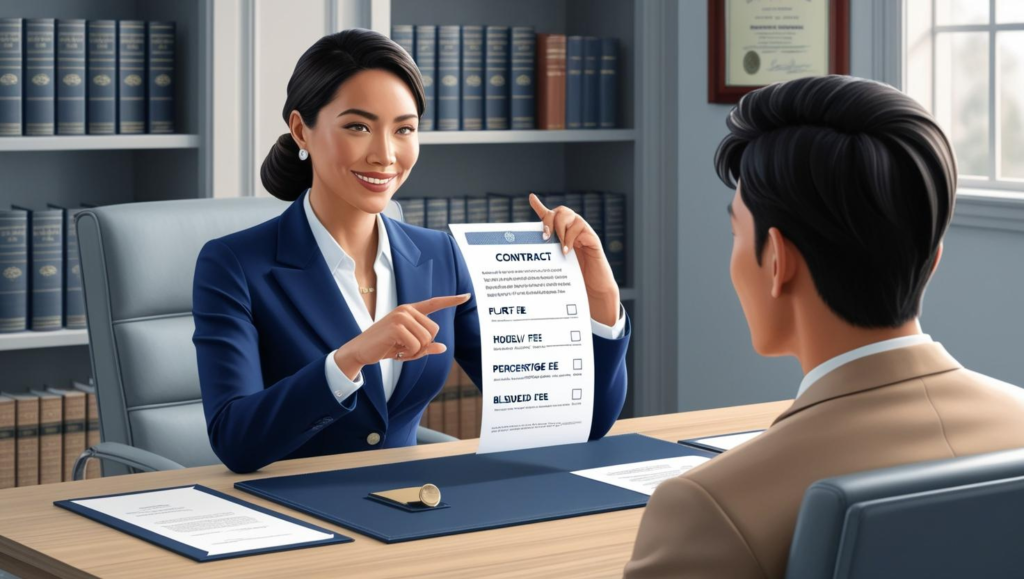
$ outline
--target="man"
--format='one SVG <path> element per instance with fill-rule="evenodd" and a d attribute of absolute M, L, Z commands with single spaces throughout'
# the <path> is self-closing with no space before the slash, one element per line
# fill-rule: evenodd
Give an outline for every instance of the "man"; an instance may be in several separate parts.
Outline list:
<path fill-rule="evenodd" d="M 956 165 L 951 145 L 929 114 L 909 97 L 884 84 L 850 77 L 832 76 L 801 79 L 766 87 L 744 96 L 727 121 L 730 133 L 721 143 L 714 159 L 719 177 L 736 191 L 728 210 L 735 240 L 729 271 L 750 329 L 754 349 L 763 356 L 795 355 L 806 373 L 794 402 L 764 434 L 659 487 L 651 498 L 640 527 L 626 577 L 783 578 L 802 495 L 812 482 L 841 474 L 1024 446 L 1024 390 L 965 369 L 921 329 L 918 320 L 924 289 L 941 256 L 943 236 L 951 219 L 956 189 Z"/>

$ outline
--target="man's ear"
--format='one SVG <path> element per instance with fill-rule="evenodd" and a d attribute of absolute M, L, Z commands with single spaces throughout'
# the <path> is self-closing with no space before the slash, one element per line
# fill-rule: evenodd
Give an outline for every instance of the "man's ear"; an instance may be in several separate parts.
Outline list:
<path fill-rule="evenodd" d="M 771 268 L 772 282 L 771 294 L 774 299 L 781 296 L 785 286 L 794 276 L 796 272 L 796 260 L 795 249 L 785 238 L 777 228 L 773 227 L 768 230 L 768 239 L 766 261 L 766 265 Z"/>
<path fill-rule="evenodd" d="M 934 274 L 937 268 L 941 259 L 943 251 L 943 243 L 941 240 L 935 253 L 935 259 L 933 263 L 931 271 L 931 275 L 935 275 Z"/>
<path fill-rule="evenodd" d="M 304 124 L 301 115 L 298 111 L 293 110 L 290 114 L 289 119 L 289 127 L 292 137 L 300 148 L 308 150 L 305 132 L 307 128 Z"/>

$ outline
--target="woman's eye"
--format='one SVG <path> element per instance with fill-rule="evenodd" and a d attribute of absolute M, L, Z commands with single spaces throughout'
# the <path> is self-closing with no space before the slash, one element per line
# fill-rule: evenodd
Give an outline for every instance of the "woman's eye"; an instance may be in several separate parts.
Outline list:
<path fill-rule="evenodd" d="M 397 132 L 402 135 L 406 135 L 410 134 L 414 132 L 414 129 L 411 127 L 401 127 Z"/>
<path fill-rule="evenodd" d="M 369 132 L 369 128 L 365 124 L 358 123 L 354 124 L 350 124 L 345 128 L 363 132 Z"/>

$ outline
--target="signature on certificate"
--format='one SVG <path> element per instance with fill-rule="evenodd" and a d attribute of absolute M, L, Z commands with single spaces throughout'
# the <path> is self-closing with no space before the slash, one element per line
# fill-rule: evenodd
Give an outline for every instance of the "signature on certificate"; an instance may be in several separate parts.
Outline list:
<path fill-rule="evenodd" d="M 779 62 L 777 58 L 772 60 L 768 68 L 769 71 L 778 72 L 782 72 L 790 74 L 796 74 L 806 72 L 811 68 L 811 64 L 797 64 L 794 58 L 787 62 Z"/>

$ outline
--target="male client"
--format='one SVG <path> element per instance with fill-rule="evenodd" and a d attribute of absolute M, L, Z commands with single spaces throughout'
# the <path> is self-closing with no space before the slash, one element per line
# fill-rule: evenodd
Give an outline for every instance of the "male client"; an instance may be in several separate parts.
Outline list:
<path fill-rule="evenodd" d="M 940 344 L 922 332 L 918 320 L 923 292 L 942 254 L 942 240 L 952 215 L 957 182 L 955 157 L 947 138 L 921 105 L 888 85 L 850 77 L 830 76 L 801 79 L 766 87 L 746 95 L 728 117 L 729 133 L 720 144 L 714 161 L 720 178 L 736 191 L 728 210 L 734 238 L 730 267 L 731 278 L 749 326 L 754 349 L 763 356 L 796 356 L 805 372 L 794 403 L 760 436 L 659 487 L 646 507 L 626 577 L 783 578 L 802 495 L 818 479 L 900 464 L 1024 447 L 1024 390 L 963 368 Z"/>

